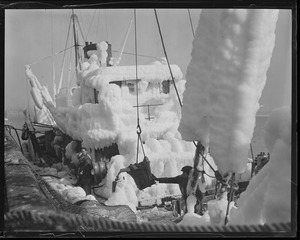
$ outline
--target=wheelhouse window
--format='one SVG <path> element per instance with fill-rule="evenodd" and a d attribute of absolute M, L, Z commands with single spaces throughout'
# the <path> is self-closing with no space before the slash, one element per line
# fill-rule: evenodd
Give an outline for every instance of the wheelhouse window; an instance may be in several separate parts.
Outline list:
<path fill-rule="evenodd" d="M 128 87 L 130 93 L 135 93 L 135 84 L 134 83 L 130 83 L 130 82 L 126 84 Z"/>
<path fill-rule="evenodd" d="M 166 94 L 168 94 L 170 91 L 170 80 L 164 80 L 162 83 L 162 92 Z"/>

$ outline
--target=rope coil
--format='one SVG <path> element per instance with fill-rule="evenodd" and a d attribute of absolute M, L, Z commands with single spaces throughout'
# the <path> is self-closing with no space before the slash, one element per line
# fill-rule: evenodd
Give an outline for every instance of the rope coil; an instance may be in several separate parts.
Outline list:
<path fill-rule="evenodd" d="M 6 229 L 14 229 L 14 231 L 19 229 L 26 230 L 30 230 L 43 231 L 43 229 L 50 231 L 55 230 L 59 232 L 71 231 L 78 232 L 81 226 L 87 232 L 141 232 L 160 232 L 165 233 L 169 232 L 174 233 L 174 232 L 181 233 L 187 232 L 202 233 L 209 233 L 212 235 L 222 233 L 222 234 L 239 232 L 246 235 L 260 235 L 260 233 L 268 233 L 272 235 L 280 234 L 285 236 L 291 234 L 291 223 L 279 223 L 259 225 L 240 225 L 218 226 L 182 226 L 174 224 L 166 224 L 166 225 L 155 223 L 151 224 L 147 223 L 141 223 L 121 222 L 104 219 L 98 219 L 88 216 L 81 217 L 77 215 L 66 215 L 61 212 L 54 212 L 54 211 L 44 214 L 39 214 L 36 212 L 32 212 L 25 210 L 17 210 L 19 211 L 7 212 L 4 216 L 5 225 Z"/>

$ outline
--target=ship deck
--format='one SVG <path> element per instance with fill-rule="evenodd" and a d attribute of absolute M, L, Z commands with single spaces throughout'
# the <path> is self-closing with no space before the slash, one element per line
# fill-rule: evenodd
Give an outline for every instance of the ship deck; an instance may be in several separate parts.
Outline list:
<path fill-rule="evenodd" d="M 86 203 L 81 206 L 68 203 L 58 196 L 53 189 L 49 188 L 38 175 L 34 169 L 32 163 L 25 158 L 16 142 L 8 134 L 5 128 L 4 145 L 4 170 L 5 176 L 4 199 L 4 223 L 3 232 L 6 237 L 13 236 L 24 236 L 26 235 L 42 237 L 49 236 L 70 236 L 85 237 L 86 232 L 116 233 L 123 237 L 125 233 L 143 236 L 143 232 L 160 232 L 161 234 L 176 233 L 180 236 L 180 233 L 192 232 L 197 233 L 209 233 L 210 236 L 215 233 L 222 232 L 230 233 L 243 232 L 267 232 L 275 234 L 281 232 L 290 232 L 291 227 L 291 223 L 276 225 L 248 226 L 179 226 L 176 224 L 181 219 L 174 217 L 172 211 L 157 207 L 140 209 L 136 214 L 132 214 L 128 207 L 121 206 L 117 206 L 113 209 L 103 205 L 103 199 L 97 199 L 99 203 L 96 207 Z M 104 209 L 106 213 L 114 214 L 115 221 L 102 214 Z M 95 201 L 91 201 L 95 205 Z"/>
<path fill-rule="evenodd" d="M 21 150 L 8 134 L 5 134 L 4 148 L 5 146 L 4 161 L 5 178 L 4 197 L 5 225 L 5 232 L 32 231 L 42 232 L 52 230 L 70 230 L 77 231 L 81 229 L 87 230 L 88 226 L 82 223 L 72 227 L 68 226 L 68 222 L 77 219 L 87 218 L 91 221 L 104 220 L 110 220 L 109 217 L 101 215 L 100 209 L 112 210 L 110 216 L 114 214 L 113 218 L 122 222 L 128 222 L 158 224 L 170 224 L 174 225 L 172 212 L 162 208 L 157 208 L 155 212 L 148 208 L 143 208 L 134 213 L 123 206 L 104 206 L 105 199 L 95 196 L 99 204 L 97 205 L 98 209 L 92 208 L 88 204 L 84 204 L 80 207 L 74 204 L 68 203 L 55 193 L 55 190 L 45 183 L 37 170 L 36 166 L 31 163 L 23 154 Z M 89 230 L 99 231 L 103 231 L 103 228 L 99 229 L 95 228 Z M 59 220 L 61 224 L 57 225 L 55 219 Z M 148 215 L 147 219 L 144 215 Z"/>

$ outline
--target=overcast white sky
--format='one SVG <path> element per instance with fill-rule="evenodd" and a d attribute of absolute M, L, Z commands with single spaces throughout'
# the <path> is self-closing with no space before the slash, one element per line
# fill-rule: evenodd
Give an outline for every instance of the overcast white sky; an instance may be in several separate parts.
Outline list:
<path fill-rule="evenodd" d="M 64 49 L 66 42 L 71 10 L 46 10 L 42 9 L 34 10 L 25 10 L 11 9 L 5 11 L 5 110 L 27 108 L 27 95 L 31 102 L 28 84 L 25 76 L 24 65 L 33 63 L 51 55 L 53 51 L 58 52 Z M 262 112 L 268 113 L 274 108 L 291 103 L 291 10 L 280 10 L 276 33 L 276 42 L 265 88 L 260 101 L 263 106 Z M 133 17 L 133 9 L 76 9 L 75 12 L 78 17 L 87 41 L 96 42 L 107 40 L 112 44 L 112 49 L 116 51 L 120 49 L 130 21 Z M 186 69 L 190 61 L 193 37 L 187 9 L 157 9 L 158 16 L 170 64 L 177 64 L 181 69 L 185 77 Z M 163 57 L 164 54 L 153 9 L 137 9 L 137 42 L 138 54 L 150 56 L 149 58 L 145 57 L 138 57 L 138 64 L 147 64 L 157 60 L 151 57 Z M 47 85 L 52 94 L 52 58 L 50 57 L 44 60 L 32 65 L 32 69 L 42 85 Z M 134 25 L 132 25 L 124 52 L 134 53 Z M 58 83 L 61 69 L 63 53 L 55 55 L 55 68 L 56 78 Z M 201 9 L 190 9 L 194 29 L 196 32 Z M 120 65 L 135 64 L 135 56 L 124 54 Z M 113 52 L 113 56 L 117 56 L 117 52 Z M 80 36 L 81 44 L 84 44 Z M 69 57 L 69 50 L 66 55 Z"/>

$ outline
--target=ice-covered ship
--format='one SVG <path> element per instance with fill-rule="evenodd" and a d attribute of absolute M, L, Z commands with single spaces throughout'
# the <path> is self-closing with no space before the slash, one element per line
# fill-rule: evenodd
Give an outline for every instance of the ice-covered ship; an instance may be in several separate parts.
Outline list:
<path fill-rule="evenodd" d="M 42 87 L 27 65 L 26 74 L 31 84 L 31 93 L 35 103 L 36 112 L 40 117 L 40 123 L 47 123 L 69 138 L 64 155 L 73 161 L 75 147 L 74 140 L 81 143 L 88 151 L 93 163 L 93 173 L 96 181 L 93 187 L 93 195 L 86 196 L 82 189 L 73 187 L 62 179 L 57 181 L 47 179 L 54 190 L 74 205 L 81 204 L 85 201 L 95 200 L 95 196 L 105 199 L 105 208 L 114 205 L 128 205 L 134 212 L 138 206 L 158 204 L 164 197 L 182 194 L 176 184 L 160 184 L 154 181 L 149 184 L 141 184 L 134 174 L 127 174 L 126 168 L 139 170 L 135 164 L 144 162 L 149 165 L 148 173 L 164 178 L 178 175 L 183 166 L 192 166 L 187 185 L 186 211 L 179 225 L 227 225 L 230 214 L 230 224 L 243 220 L 245 223 L 251 209 L 257 215 L 254 223 L 265 224 L 265 215 L 272 221 L 271 207 L 266 206 L 267 212 L 260 206 L 253 208 L 257 195 L 254 187 L 260 191 L 260 196 L 265 196 L 265 178 L 278 177 L 274 173 L 275 165 L 269 164 L 259 175 L 260 168 L 253 169 L 254 161 L 247 157 L 255 123 L 255 117 L 261 92 L 265 83 L 275 39 L 274 33 L 278 14 L 277 10 L 259 11 L 228 10 L 216 11 L 206 10 L 201 16 L 193 45 L 192 59 L 187 72 L 187 90 L 180 68 L 176 65 L 169 64 L 168 58 L 145 65 L 119 66 L 111 55 L 111 46 L 108 42 L 92 43 L 86 42 L 82 58 L 75 38 L 76 66 L 76 86 L 71 89 L 59 88 L 58 93 L 52 99 L 46 87 Z M 217 181 L 215 193 L 202 214 L 197 214 L 197 192 L 198 188 L 204 194 L 213 185 L 213 181 Z M 237 206 L 233 195 L 239 190 L 235 184 L 239 182 L 249 183 L 254 170 L 256 177 L 251 180 L 247 191 L 241 197 Z M 267 134 L 276 130 L 278 122 L 269 120 Z M 261 167 L 267 163 L 272 152 L 268 157 L 262 154 L 258 160 Z M 285 159 L 289 159 L 288 151 L 289 143 L 280 146 L 287 152 Z M 265 42 L 262 29 L 266 29 L 269 37 Z M 280 158 L 273 155 L 273 163 L 280 163 Z M 256 19 L 270 20 L 267 24 L 257 22 Z M 286 107 L 281 116 L 287 116 L 290 110 Z M 267 191 L 275 192 L 271 182 Z M 183 96 L 184 101 L 183 110 L 180 100 Z M 63 176 L 62 170 L 58 172 L 57 176 Z M 265 204 L 274 200 L 266 198 Z M 275 141 L 269 141 L 271 148 Z M 72 20 L 77 19 L 73 13 Z M 274 136 L 266 136 L 272 140 Z M 61 170 L 65 167 L 60 163 Z M 265 54 L 259 54 L 263 49 Z M 288 186 L 285 181 L 282 186 Z M 285 210 L 285 217 L 289 216 Z M 289 188 L 285 187 L 287 193 Z"/>
<path fill-rule="evenodd" d="M 183 141 L 180 134 L 177 130 L 181 115 L 181 107 L 178 101 L 182 96 L 186 82 L 179 66 L 169 63 L 164 57 L 147 65 L 120 66 L 117 59 L 112 58 L 111 45 L 105 41 L 98 43 L 87 42 L 81 51 L 76 43 L 76 67 L 77 85 L 71 89 L 61 88 L 54 100 L 50 95 L 47 88 L 41 86 L 38 80 L 31 71 L 30 66 L 26 66 L 26 74 L 32 86 L 31 93 L 36 106 L 35 107 L 38 122 L 55 126 L 64 134 L 82 143 L 92 157 L 95 173 L 100 173 L 94 191 L 96 195 L 108 199 L 106 204 L 128 204 L 134 207 L 141 205 L 150 205 L 161 202 L 161 198 L 181 195 L 178 184 L 153 184 L 144 189 L 138 189 L 134 180 L 129 174 L 122 174 L 114 190 L 112 185 L 120 170 L 131 164 L 142 162 L 146 155 L 150 161 L 151 172 L 157 177 L 171 177 L 181 174 L 182 167 L 186 165 L 192 165 L 195 148 L 192 142 Z M 72 149 L 72 143 L 66 149 L 66 156 Z M 74 22 L 77 15 L 72 15 Z M 206 172 L 210 172 L 209 167 Z"/>
<path fill-rule="evenodd" d="M 187 136 L 182 124 L 194 114 L 202 116 L 206 110 L 199 113 L 194 101 L 189 114 L 185 114 L 181 120 L 181 101 L 185 87 L 185 80 L 179 66 L 169 63 L 167 56 L 147 65 L 119 66 L 120 58 L 116 59 L 112 56 L 112 45 L 106 41 L 98 43 L 87 42 L 81 51 L 75 37 L 76 75 L 76 86 L 71 89 L 60 88 L 54 99 L 49 94 L 47 88 L 41 86 L 29 67 L 26 68 L 26 74 L 32 85 L 31 93 L 36 104 L 36 113 L 43 117 L 39 121 L 51 122 L 62 132 L 73 140 L 80 141 L 92 157 L 95 177 L 94 194 L 105 199 L 107 205 L 127 204 L 134 208 L 143 205 L 150 205 L 161 203 L 162 199 L 181 195 L 178 184 L 159 184 L 153 181 L 140 187 L 137 180 L 131 174 L 121 173 L 119 171 L 130 165 L 142 162 L 145 157 L 149 158 L 151 173 L 158 178 L 165 177 L 173 177 L 181 174 L 182 167 L 194 165 L 196 143 L 190 140 L 199 138 L 197 130 L 191 136 L 191 130 Z M 218 168 L 206 150 L 206 157 L 202 156 L 202 184 L 202 189 L 203 193 L 209 189 L 215 190 L 216 174 Z M 243 157 L 243 170 L 236 173 L 236 182 L 246 183 L 241 185 L 244 190 L 254 172 L 254 161 Z M 66 148 L 66 156 L 71 159 L 74 147 L 71 142 Z M 202 135 L 199 139 L 206 145 L 206 139 Z M 213 153 L 219 151 L 220 147 L 211 149 Z M 75 25 L 76 14 L 72 14 L 72 18 Z M 203 107 L 207 106 L 207 102 L 203 101 Z M 196 128 L 204 123 L 199 125 L 191 124 Z M 181 139 L 184 132 L 185 140 Z M 197 117 L 193 117 L 193 121 L 196 121 Z M 185 97 L 188 104 L 189 98 Z"/>

